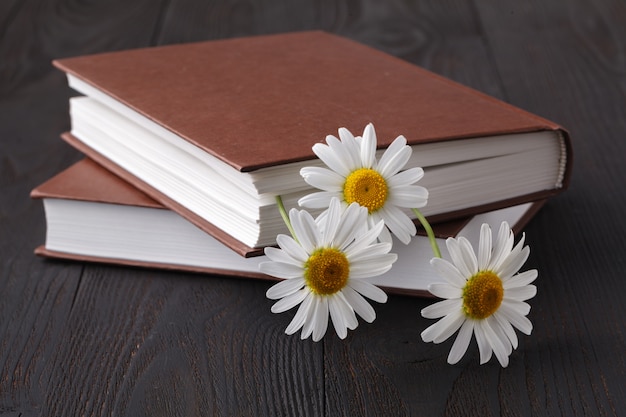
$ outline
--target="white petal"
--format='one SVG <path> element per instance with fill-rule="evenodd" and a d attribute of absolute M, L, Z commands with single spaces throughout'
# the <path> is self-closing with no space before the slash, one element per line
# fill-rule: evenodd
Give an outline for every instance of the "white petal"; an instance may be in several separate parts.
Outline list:
<path fill-rule="evenodd" d="M 536 294 L 537 290 L 536 286 L 532 285 L 526 285 L 526 286 L 508 289 L 506 291 L 504 296 L 508 299 L 512 299 L 516 300 L 523 301 L 533 298 Z"/>
<path fill-rule="evenodd" d="M 263 262 L 259 264 L 259 269 L 262 273 L 279 278 L 288 279 L 295 279 L 303 276 L 303 271 L 302 267 L 290 264 L 279 262 L 267 261 L 269 262 Z"/>
<path fill-rule="evenodd" d="M 345 162 L 339 157 L 335 151 L 331 146 L 318 143 L 312 147 L 313 152 L 332 170 L 344 177 L 348 177 L 346 176 L 349 175 L 350 171 Z M 333 141 L 332 136 L 327 136 L 326 140 L 328 144 L 330 138 L 331 144 Z M 336 138 L 333 139 L 338 141 Z"/>
<path fill-rule="evenodd" d="M 454 364 L 458 362 L 464 355 L 470 343 L 474 328 L 474 322 L 470 320 L 466 320 L 461 327 L 453 345 L 449 353 L 447 360 L 449 364 Z"/>
<path fill-rule="evenodd" d="M 462 289 L 454 286 L 447 283 L 433 283 L 428 286 L 428 290 L 434 295 L 441 298 L 451 299 L 456 298 L 461 298 L 463 293 Z"/>
<path fill-rule="evenodd" d="M 352 264 L 368 258 L 389 253 L 391 249 L 392 245 L 389 243 L 377 243 L 365 247 L 358 250 L 354 250 L 351 246 L 346 249 L 345 254 L 349 262 Z"/>
<path fill-rule="evenodd" d="M 392 176 L 386 180 L 388 187 L 393 188 L 405 186 L 412 185 L 419 181 L 424 175 L 424 170 L 420 167 L 413 167 L 398 173 Z"/>
<path fill-rule="evenodd" d="M 516 251 L 511 252 L 511 255 L 505 259 L 500 267 L 495 272 L 501 277 L 503 281 L 509 280 L 511 276 L 519 271 L 522 266 L 526 261 L 528 257 L 530 252 L 530 248 L 526 245 L 520 252 Z"/>
<path fill-rule="evenodd" d="M 512 348 L 516 349 L 518 345 L 518 339 L 514 329 L 508 320 L 506 320 L 498 310 L 493 315 L 494 319 L 497 320 L 500 327 L 507 336 L 512 346 Z"/>
<path fill-rule="evenodd" d="M 404 136 L 400 135 L 393 141 L 385 151 L 381 157 L 379 163 L 378 167 L 381 168 L 389 165 L 391 160 L 400 152 L 406 147 L 407 142 Z"/>
<path fill-rule="evenodd" d="M 530 335 L 532 331 L 533 326 L 529 319 L 525 316 L 518 313 L 508 308 L 503 308 L 503 304 L 498 311 L 503 317 L 505 319 L 510 322 L 513 326 L 525 334 Z"/>
<path fill-rule="evenodd" d="M 361 163 L 360 156 L 360 145 L 356 141 L 353 135 L 348 129 L 344 128 L 340 128 L 338 131 L 340 139 L 344 146 L 349 157 L 349 158 L 346 162 L 349 169 L 352 171 L 360 167 Z"/>
<path fill-rule="evenodd" d="M 537 278 L 538 274 L 537 269 L 525 271 L 514 276 L 508 280 L 503 282 L 503 287 L 505 290 L 524 286 L 529 284 Z"/>
<path fill-rule="evenodd" d="M 490 326 L 487 320 L 481 320 L 476 323 L 477 327 L 482 328 L 487 342 L 503 368 L 508 366 L 508 356 L 506 347 Z M 481 364 L 485 362 L 481 360 Z"/>
<path fill-rule="evenodd" d="M 387 300 L 387 295 L 384 291 L 372 284 L 366 281 L 350 279 L 347 285 L 362 295 L 370 299 L 379 303 L 385 303 Z"/>
<path fill-rule="evenodd" d="M 286 235 L 277 235 L 277 242 L 281 249 L 285 252 L 292 258 L 298 261 L 302 264 L 308 260 L 309 255 L 300 244 L 299 244 L 292 238 Z"/>
<path fill-rule="evenodd" d="M 298 201 L 298 205 L 302 207 L 309 208 L 327 208 L 332 198 L 342 198 L 343 193 L 326 191 L 322 191 L 318 192 L 315 192 L 302 197 Z"/>
<path fill-rule="evenodd" d="M 333 297 L 329 297 L 329 311 L 332 322 L 336 333 L 340 339 L 344 339 L 347 335 L 347 326 L 343 317 L 342 310 L 338 301 Z"/>
<path fill-rule="evenodd" d="M 287 296 L 281 299 L 271 306 L 271 313 L 281 313 L 290 309 L 301 303 L 311 291 L 307 288 L 303 288 L 303 289 Z"/>
<path fill-rule="evenodd" d="M 364 225 L 367 219 L 367 209 L 358 205 L 357 203 L 352 203 L 344 210 L 339 222 L 332 244 L 335 247 L 343 251 L 348 245 L 354 241 L 355 237 L 359 231 Z"/>
<path fill-rule="evenodd" d="M 436 319 L 444 316 L 461 309 L 463 303 L 461 299 L 446 299 L 435 303 L 421 310 L 421 315 L 425 318 L 432 319 Z"/>
<path fill-rule="evenodd" d="M 384 159 L 381 156 L 381 162 L 379 163 L 378 170 L 383 177 L 384 178 L 389 178 L 397 173 L 404 168 L 410 157 L 412 153 L 412 149 L 408 146 L 404 146 L 394 153 L 388 158 Z M 396 141 L 399 139 L 397 137 Z M 389 150 L 388 148 L 386 154 Z"/>
<path fill-rule="evenodd" d="M 416 235 L 416 227 L 412 220 L 403 212 L 397 207 L 390 205 L 386 205 L 380 210 L 380 216 L 384 219 L 385 223 L 390 230 L 402 243 L 406 244 L 410 243 L 411 237 Z"/>
<path fill-rule="evenodd" d="M 410 186 L 405 186 L 390 189 L 387 203 L 398 207 L 411 208 L 420 208 L 426 206 L 428 199 L 428 190 L 422 186 L 412 185 Z"/>
<path fill-rule="evenodd" d="M 313 341 L 316 342 L 320 340 L 325 335 L 328 325 L 329 310 L 328 301 L 328 297 L 321 297 L 317 307 L 315 311 L 313 320 L 315 324 L 314 325 L 312 336 Z"/>
<path fill-rule="evenodd" d="M 483 328 L 481 325 L 482 321 L 475 321 L 474 326 L 474 333 L 476 337 L 477 344 L 479 348 L 480 358 L 480 364 L 484 364 L 491 358 L 492 354 L 492 348 L 487 337 Z"/>
<path fill-rule="evenodd" d="M 478 272 L 478 262 L 473 248 L 470 242 L 464 237 L 458 238 L 459 248 L 466 266 L 467 266 L 470 271 L 472 276 Z"/>
<path fill-rule="evenodd" d="M 496 270 L 510 252 L 513 246 L 514 236 L 507 222 L 503 221 L 500 226 L 497 238 L 493 246 L 491 259 L 487 269 L 492 270 Z"/>
<path fill-rule="evenodd" d="M 289 255 L 289 253 L 284 250 L 273 247 L 266 247 L 264 250 L 265 255 L 271 260 L 276 262 L 280 262 L 302 267 L 303 262 Z"/>
<path fill-rule="evenodd" d="M 465 316 L 459 309 L 458 311 L 454 311 L 427 328 L 421 334 L 422 339 L 426 342 L 440 343 L 444 341 L 460 328 L 465 320 Z"/>
<path fill-rule="evenodd" d="M 474 273 L 466 263 L 464 258 L 463 253 L 458 240 L 454 238 L 446 238 L 446 244 L 447 248 L 452 261 L 455 266 L 459 271 L 461 275 L 467 278 L 471 277 Z"/>
<path fill-rule="evenodd" d="M 341 246 L 345 248 L 346 254 L 351 254 L 356 253 L 362 250 L 372 244 L 380 234 L 384 227 L 384 222 L 380 221 L 370 229 L 366 233 L 362 234 L 355 238 L 353 242 L 347 239 L 344 241 L 344 245 L 347 243 L 352 243 L 347 246 Z M 356 226 L 354 230 L 356 236 Z M 366 221 L 366 217 L 362 220 Z"/>
<path fill-rule="evenodd" d="M 266 297 L 270 299 L 279 299 L 294 293 L 301 289 L 304 286 L 305 282 L 304 278 L 293 278 L 284 280 L 277 283 L 267 290 Z"/>
<path fill-rule="evenodd" d="M 355 312 L 367 322 L 370 323 L 374 321 L 376 317 L 376 314 L 374 308 L 358 293 L 349 286 L 346 286 L 342 291 L 347 301 L 351 305 Z"/>
<path fill-rule="evenodd" d="M 342 214 L 343 210 L 338 199 L 332 199 L 329 206 L 328 210 L 325 211 L 324 227 L 320 228 L 320 233 L 321 237 L 316 246 L 321 246 L 325 247 L 329 246 L 334 239 L 341 222 Z"/>
<path fill-rule="evenodd" d="M 508 357 L 512 352 L 512 345 L 510 340 L 507 334 L 503 328 L 499 323 L 498 319 L 492 315 L 485 319 L 499 340 L 500 345 L 504 348 L 504 354 Z M 507 321 L 503 320 L 509 325 L 511 331 L 515 332 Z"/>
<path fill-rule="evenodd" d="M 460 289 L 464 287 L 467 283 L 467 279 L 461 273 L 457 268 L 457 267 L 448 261 L 442 258 L 435 257 L 431 259 L 430 263 L 440 276 L 444 279 L 450 284 Z"/>
<path fill-rule="evenodd" d="M 370 122 L 365 128 L 363 134 L 363 138 L 361 142 L 361 161 L 364 168 L 372 168 L 375 163 L 376 141 L 376 136 L 373 125 Z"/>
<path fill-rule="evenodd" d="M 313 187 L 327 191 L 342 192 L 343 190 L 343 183 L 345 182 L 345 178 L 333 171 L 322 167 L 305 167 L 300 170 L 300 173 L 306 183 Z"/>
<path fill-rule="evenodd" d="M 297 331 L 303 326 L 306 320 L 312 305 L 315 296 L 309 292 L 307 296 L 301 304 L 289 325 L 286 327 L 285 333 L 290 335 L 295 333 Z"/>
<path fill-rule="evenodd" d="M 492 242 L 492 233 L 488 223 L 482 223 L 480 231 L 480 235 L 478 251 L 478 270 L 486 270 L 491 256 Z"/>
<path fill-rule="evenodd" d="M 318 247 L 318 243 L 321 239 L 320 233 L 318 229 L 317 225 L 309 213 L 305 211 L 297 211 L 296 216 L 290 216 L 291 222 L 298 241 L 305 251 L 310 254 Z"/>
<path fill-rule="evenodd" d="M 303 340 L 307 338 L 312 334 L 316 324 L 316 313 L 320 307 L 321 297 L 317 296 L 312 296 L 312 305 L 309 310 L 302 329 L 300 337 Z"/>
<path fill-rule="evenodd" d="M 350 277 L 353 279 L 359 279 L 373 277 L 381 275 L 387 272 L 392 268 L 392 264 L 397 260 L 397 254 L 384 254 L 371 259 L 369 259 L 350 266 Z"/>
<path fill-rule="evenodd" d="M 527 315 L 530 311 L 530 305 L 523 301 L 514 300 L 506 298 L 506 293 L 499 310 L 505 309 L 513 313 L 516 313 L 523 316 Z"/>

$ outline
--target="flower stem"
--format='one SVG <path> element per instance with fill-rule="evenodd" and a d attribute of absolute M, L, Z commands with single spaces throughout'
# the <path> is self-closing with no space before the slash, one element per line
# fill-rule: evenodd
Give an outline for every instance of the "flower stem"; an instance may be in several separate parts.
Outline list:
<path fill-rule="evenodd" d="M 275 197 L 278 208 L 282 218 L 288 229 L 292 237 L 297 241 L 296 235 L 293 228 L 288 215 L 284 206 L 282 199 L 280 195 L 278 195 Z"/>
<path fill-rule="evenodd" d="M 432 249 L 434 253 L 435 257 L 442 258 L 441 253 L 435 238 L 432 228 L 426 219 L 418 209 L 414 208 L 412 210 L 417 217 L 421 224 L 424 228 L 427 234 Z"/>

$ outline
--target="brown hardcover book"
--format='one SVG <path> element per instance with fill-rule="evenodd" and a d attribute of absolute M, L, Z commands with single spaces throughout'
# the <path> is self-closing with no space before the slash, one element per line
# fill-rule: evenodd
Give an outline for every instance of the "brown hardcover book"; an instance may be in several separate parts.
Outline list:
<path fill-rule="evenodd" d="M 263 246 L 273 243 L 276 233 L 285 232 L 273 197 L 280 195 L 291 208 L 300 196 L 312 191 L 298 174 L 300 167 L 317 163 L 311 147 L 342 126 L 359 136 L 367 123 L 374 123 L 380 148 L 384 148 L 399 135 L 404 135 L 414 150 L 409 165 L 424 167 L 426 175 L 419 183 L 430 190 L 429 204 L 423 211 L 433 223 L 552 196 L 567 187 L 571 169 L 571 147 L 568 133 L 556 124 L 386 54 L 344 38 L 321 32 L 301 32 L 139 49 L 57 60 L 53 64 L 67 73 L 70 86 L 86 96 L 71 100 L 72 132 L 62 135 L 66 140 L 167 207 L 174 210 L 241 254 L 259 254 Z"/>
<path fill-rule="evenodd" d="M 35 250 L 36 254 L 54 258 L 196 272 L 248 278 L 275 279 L 258 272 L 258 264 L 265 260 L 264 256 L 246 258 L 233 251 L 174 212 L 167 209 L 145 194 L 89 159 L 84 159 L 32 190 L 31 197 L 43 200 L 47 223 L 46 243 Z M 416 236 L 408 246 L 396 241 L 392 250 L 400 257 L 390 272 L 371 281 L 393 293 L 427 295 L 427 285 L 438 277 L 428 263 L 433 254 L 426 236 Z M 496 229 L 501 221 L 506 220 L 518 231 L 540 209 L 541 203 L 506 208 L 474 217 L 436 225 L 435 232 L 439 237 L 439 245 L 445 255 L 444 237 L 464 235 L 476 242 L 480 225 L 487 221 Z"/>

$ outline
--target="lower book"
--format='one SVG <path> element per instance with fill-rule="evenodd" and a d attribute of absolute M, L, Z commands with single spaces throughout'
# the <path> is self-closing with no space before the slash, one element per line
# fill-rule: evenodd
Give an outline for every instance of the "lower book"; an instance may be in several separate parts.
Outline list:
<path fill-rule="evenodd" d="M 264 256 L 246 258 L 233 251 L 174 212 L 167 209 L 143 193 L 89 159 L 84 159 L 34 189 L 30 196 L 43 200 L 47 225 L 45 244 L 35 250 L 36 254 L 53 258 L 186 271 L 246 278 L 276 280 L 259 272 L 259 264 L 268 259 Z M 428 296 L 427 286 L 439 278 L 429 262 L 433 255 L 427 236 L 417 235 L 408 246 L 396 241 L 391 251 L 398 254 L 398 259 L 390 271 L 383 275 L 367 280 L 391 293 L 424 296 Z M 542 201 L 514 206 L 478 215 L 458 221 L 433 225 L 443 257 L 449 259 L 444 242 L 447 236 L 465 236 L 476 248 L 481 223 L 489 223 L 496 231 L 502 221 L 507 221 L 517 234 L 543 205 Z"/>

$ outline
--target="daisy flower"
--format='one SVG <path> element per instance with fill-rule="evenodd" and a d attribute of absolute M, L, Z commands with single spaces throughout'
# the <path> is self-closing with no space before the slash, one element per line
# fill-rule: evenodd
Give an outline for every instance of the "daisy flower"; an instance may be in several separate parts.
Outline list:
<path fill-rule="evenodd" d="M 354 137 L 345 127 L 338 130 L 340 139 L 329 134 L 326 139 L 326 144 L 318 143 L 313 146 L 314 152 L 328 167 L 303 167 L 300 172 L 305 181 L 310 185 L 321 190 L 300 198 L 298 204 L 306 208 L 327 208 L 332 197 L 336 197 L 346 205 L 355 202 L 368 209 L 368 220 L 370 227 L 382 220 L 392 233 L 406 245 L 416 233 L 416 226 L 402 208 L 419 208 L 426 205 L 428 196 L 426 188 L 413 184 L 423 177 L 423 168 L 416 167 L 400 172 L 408 161 L 412 152 L 403 136 L 398 136 L 383 154 L 378 162 L 375 156 L 377 139 L 373 125 L 369 123 L 365 128 L 362 137 Z M 391 241 L 389 233 L 385 228 L 381 236 L 382 241 Z"/>
<path fill-rule="evenodd" d="M 537 270 L 530 270 L 520 273 L 518 271 L 529 256 L 530 250 L 528 246 L 524 246 L 524 235 L 514 248 L 514 236 L 507 222 L 502 222 L 493 248 L 491 230 L 487 224 L 482 224 L 477 257 L 468 240 L 462 237 L 447 239 L 446 244 L 452 259 L 452 263 L 440 258 L 433 258 L 430 263 L 446 281 L 442 283 L 434 283 L 429 286 L 429 291 L 434 295 L 445 299 L 421 310 L 423 317 L 431 319 L 442 318 L 420 334 L 425 342 L 441 343 L 459 330 L 448 357 L 448 363 L 453 364 L 458 362 L 466 352 L 473 333 L 479 346 L 481 364 L 487 362 L 494 353 L 503 368 L 508 365 L 509 355 L 518 344 L 515 328 L 528 335 L 532 332 L 532 324 L 526 316 L 531 308 L 525 301 L 535 296 L 537 287 L 529 284 L 537 278 Z"/>
<path fill-rule="evenodd" d="M 362 279 L 382 274 L 390 269 L 398 256 L 389 252 L 391 248 L 391 243 L 377 243 L 377 238 L 384 226 L 383 221 L 365 232 L 362 226 L 367 220 L 367 210 L 355 203 L 343 208 L 337 199 L 332 199 L 323 222 L 314 219 L 308 212 L 292 209 L 288 215 L 295 236 L 277 235 L 277 242 L 280 248 L 268 247 L 264 252 L 271 261 L 260 263 L 260 270 L 269 275 L 285 279 L 269 288 L 267 298 L 278 300 L 270 310 L 276 314 L 300 305 L 294 317 L 285 332 L 290 335 L 302 328 L 301 338 L 306 340 L 311 334 L 314 341 L 320 340 L 326 332 L 329 314 L 337 334 L 342 339 L 347 336 L 347 329 L 354 329 L 359 325 L 355 313 L 368 322 L 372 322 L 376 316 L 373 308 L 364 297 L 383 303 L 387 300 L 386 294 L 380 289 Z"/>

